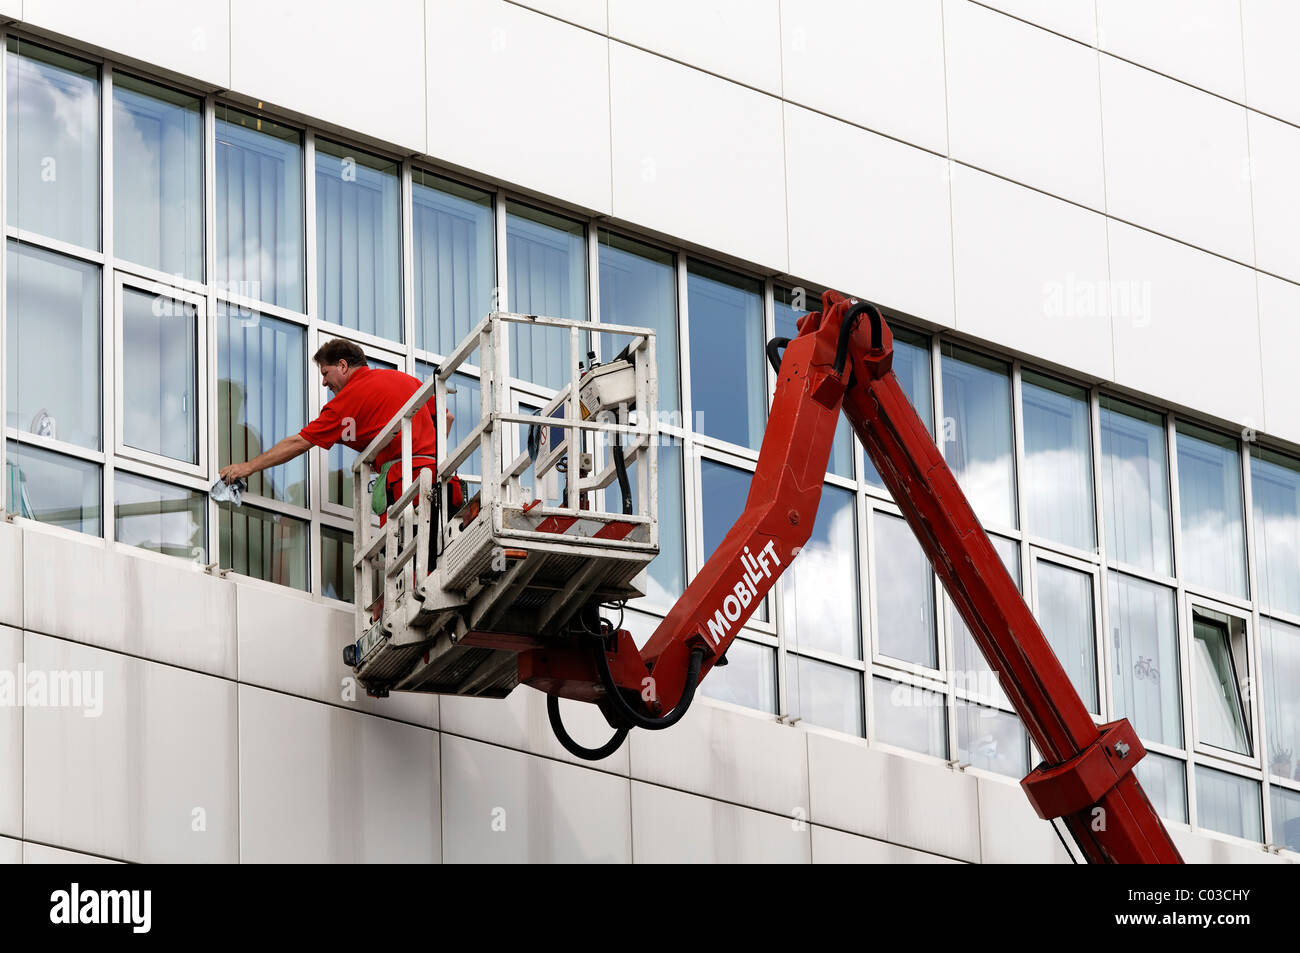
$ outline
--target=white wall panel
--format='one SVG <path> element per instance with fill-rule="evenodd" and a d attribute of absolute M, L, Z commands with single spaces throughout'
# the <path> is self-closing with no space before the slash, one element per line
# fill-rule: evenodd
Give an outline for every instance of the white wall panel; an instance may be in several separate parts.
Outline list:
<path fill-rule="evenodd" d="M 0 626 L 0 834 L 22 837 L 23 720 L 25 683 L 21 664 L 23 656 L 23 635 L 19 629 Z"/>
<path fill-rule="evenodd" d="M 172 0 L 119 0 L 110 4 L 93 0 L 25 0 L 17 13 L 9 3 L 4 12 L 22 19 L 26 22 L 126 56 L 168 69 L 218 87 L 229 87 L 231 49 L 230 8 L 227 3 L 177 3 Z"/>
<path fill-rule="evenodd" d="M 1300 57 L 1296 56 L 1295 37 L 1300 34 L 1300 5 L 1291 0 L 1241 0 L 1246 96 L 1247 105 L 1294 123 L 1300 123 L 1300 98 L 1295 95 L 1300 85 Z"/>
<path fill-rule="evenodd" d="M 614 201 L 614 216 L 784 271 L 787 265 L 786 204 L 781 107 L 780 100 L 611 40 L 610 53 Z"/>
<path fill-rule="evenodd" d="M 641 0 L 609 0 L 609 36 L 777 95 L 781 94 L 780 2 L 776 0 L 660 0 L 652 4 Z"/>
<path fill-rule="evenodd" d="M 363 9 L 346 0 L 323 0 L 306 7 L 291 0 L 230 0 L 231 37 L 230 88 L 271 105 L 284 107 L 419 152 L 425 152 L 425 12 L 420 0 L 370 0 Z"/>
<path fill-rule="evenodd" d="M 1168 824 L 1168 830 L 1186 864 L 1265 864 L 1292 863 L 1289 858 L 1283 858 L 1268 852 L 1261 848 L 1226 840 L 1204 832 L 1193 832 L 1174 824 Z"/>
<path fill-rule="evenodd" d="M 598 762 L 588 762 L 572 757 L 556 740 L 546 713 L 546 695 L 527 686 L 519 686 L 504 700 L 451 695 L 440 697 L 441 729 L 446 732 L 625 776 L 629 772 L 628 745 L 624 744 L 612 755 Z M 580 744 L 593 748 L 603 746 L 614 732 L 594 705 L 561 700 L 561 714 L 567 731 Z"/>
<path fill-rule="evenodd" d="M 608 21 L 607 0 L 514 0 L 521 5 L 586 28 L 600 32 L 607 32 Z"/>
<path fill-rule="evenodd" d="M 0 625 L 22 626 L 23 619 L 22 582 L 22 561 L 24 532 L 15 525 L 0 519 Z"/>
<path fill-rule="evenodd" d="M 810 825 L 803 819 L 771 814 L 640 782 L 633 781 L 631 794 L 633 843 L 633 859 L 638 863 L 809 863 L 811 859 Z"/>
<path fill-rule="evenodd" d="M 1239 102 L 1244 102 L 1241 8 L 1239 0 L 1096 0 L 1100 48 L 1139 64 Z"/>
<path fill-rule="evenodd" d="M 0 865 L 17 864 L 22 864 L 23 844 L 20 840 L 0 836 Z"/>
<path fill-rule="evenodd" d="M 1137 304 L 1128 313 L 1115 313 L 1112 320 L 1117 382 L 1146 394 L 1165 399 L 1245 425 L 1260 427 L 1263 421 L 1263 395 L 1260 380 L 1259 328 L 1254 271 L 1127 224 L 1108 222 L 1112 288 Z"/>
<path fill-rule="evenodd" d="M 1096 45 L 1096 9 L 1095 0 L 980 0 L 983 5 L 999 9 L 1011 15 L 1088 44 Z"/>
<path fill-rule="evenodd" d="M 945 0 L 945 24 L 951 156 L 1098 210 L 1105 209 L 1098 53 L 1093 49 L 963 0 Z"/>
<path fill-rule="evenodd" d="M 813 862 L 819 864 L 951 864 L 960 862 L 949 858 L 943 857 L 817 825 L 811 825 Z"/>
<path fill-rule="evenodd" d="M 102 673 L 102 713 L 94 718 L 86 705 L 28 706 L 24 713 L 25 789 L 24 836 L 32 840 L 136 862 L 235 862 L 238 858 L 236 696 L 233 682 L 28 632 L 24 653 L 28 673 Z"/>
<path fill-rule="evenodd" d="M 608 41 L 602 36 L 499 0 L 468 4 L 459 0 L 429 0 L 427 12 L 428 153 L 437 158 L 601 212 L 611 209 Z"/>
<path fill-rule="evenodd" d="M 23 15 L 23 0 L 3 0 L 0 3 L 0 16 L 20 20 Z"/>
<path fill-rule="evenodd" d="M 1258 287 L 1259 326 L 1264 408 L 1264 430 L 1271 435 L 1300 443 L 1300 375 L 1296 371 L 1296 355 L 1300 353 L 1300 286 L 1266 275 L 1257 275 Z"/>
<path fill-rule="evenodd" d="M 427 863 L 439 860 L 440 842 L 437 735 L 427 729 L 241 685 L 239 691 L 240 853 L 243 862 L 342 863 L 378 862 Z"/>
<path fill-rule="evenodd" d="M 808 755 L 811 808 L 810 820 L 814 823 L 956 859 L 977 863 L 979 856 L 978 813 L 975 779 L 947 768 L 869 748 L 864 742 L 808 731 Z"/>
<path fill-rule="evenodd" d="M 438 726 L 438 696 L 394 691 L 388 698 L 371 698 L 357 682 L 351 670 L 342 661 L 342 647 L 353 641 L 354 615 L 348 611 L 319 603 L 300 593 L 286 589 L 275 590 L 252 585 L 237 585 L 239 681 L 434 728 Z"/>
<path fill-rule="evenodd" d="M 32 532 L 24 540 L 24 628 L 227 677 L 235 678 L 235 607 L 234 584 L 196 570 L 195 564 L 177 559 L 175 566 L 132 554 L 127 546 L 112 550 L 91 542 Z M 75 579 L 77 597 L 69 599 L 69 584 Z"/>
<path fill-rule="evenodd" d="M 1245 108 L 1105 55 L 1101 62 L 1104 139 L 1108 212 L 1117 217 L 1249 264 L 1254 262 L 1246 119 Z"/>
<path fill-rule="evenodd" d="M 957 329 L 1105 379 L 1113 375 L 1112 343 L 1105 216 L 973 169 L 954 165 L 952 187 Z"/>
<path fill-rule="evenodd" d="M 59 864 L 96 865 L 122 863 L 119 861 L 84 853 L 28 842 L 23 842 L 22 847 L 22 864 Z"/>
<path fill-rule="evenodd" d="M 631 862 L 631 822 L 628 779 L 449 735 L 441 735 L 444 862 L 515 863 Z"/>
<path fill-rule="evenodd" d="M 808 782 L 805 731 L 777 723 L 771 716 L 718 707 L 701 698 L 683 720 L 670 731 L 633 731 L 628 740 L 633 778 L 795 818 L 797 811 L 808 811 Z"/>
<path fill-rule="evenodd" d="M 1257 268 L 1300 281 L 1300 178 L 1296 175 L 1300 166 L 1300 128 L 1253 112 L 1248 112 L 1251 160 L 1250 165 Z"/>
<path fill-rule="evenodd" d="M 804 279 L 855 294 L 939 324 L 952 325 L 952 285 L 951 228 L 947 160 L 799 107 L 786 105 L 790 249 L 790 272 Z"/>
<path fill-rule="evenodd" d="M 1068 864 L 1072 861 L 1061 843 L 1051 823 L 1038 817 L 1020 786 L 979 776 L 978 784 L 981 863 Z"/>
<path fill-rule="evenodd" d="M 786 99 L 946 155 L 947 147 L 942 11 L 940 0 L 859 0 L 850 4 L 839 0 L 783 0 L 781 5 L 783 86 Z"/>

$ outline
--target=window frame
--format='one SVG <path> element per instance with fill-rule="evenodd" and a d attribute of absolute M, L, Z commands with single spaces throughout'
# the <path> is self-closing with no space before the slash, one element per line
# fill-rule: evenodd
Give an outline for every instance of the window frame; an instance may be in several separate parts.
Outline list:
<path fill-rule="evenodd" d="M 119 272 L 114 275 L 113 307 L 112 312 L 114 360 L 119 372 L 114 375 L 113 410 L 114 456 L 152 465 L 181 474 L 203 478 L 207 475 L 209 467 L 209 450 L 206 430 L 210 429 L 208 394 L 208 322 L 206 297 L 165 284 Z M 125 328 L 123 307 L 127 290 L 167 298 L 194 306 L 195 353 L 194 364 L 196 387 L 195 400 L 195 438 L 196 462 L 192 463 L 131 446 L 125 440 L 125 374 L 120 371 L 125 367 Z"/>

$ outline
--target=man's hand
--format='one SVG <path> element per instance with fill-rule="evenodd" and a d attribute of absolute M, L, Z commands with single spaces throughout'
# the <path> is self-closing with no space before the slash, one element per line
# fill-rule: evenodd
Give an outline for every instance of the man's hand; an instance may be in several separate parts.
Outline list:
<path fill-rule="evenodd" d="M 257 470 L 248 463 L 232 463 L 221 469 L 219 476 L 225 483 L 230 484 L 241 478 L 246 478 Z"/>

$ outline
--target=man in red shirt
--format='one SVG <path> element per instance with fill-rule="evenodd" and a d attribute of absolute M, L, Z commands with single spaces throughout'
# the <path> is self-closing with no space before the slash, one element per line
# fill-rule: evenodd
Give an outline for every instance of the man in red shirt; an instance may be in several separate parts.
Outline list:
<path fill-rule="evenodd" d="M 233 463 L 221 469 L 220 477 L 227 483 L 295 458 L 314 445 L 326 450 L 339 443 L 362 452 L 422 385 L 417 378 L 395 370 L 368 368 L 363 350 L 358 345 L 343 339 L 334 339 L 322 346 L 313 356 L 325 384 L 335 395 L 322 409 L 321 414 L 298 433 L 285 438 L 266 451 L 244 463 Z M 413 475 L 427 468 L 436 470 L 436 433 L 432 398 L 412 419 L 412 455 Z M 390 461 L 386 482 L 390 501 L 401 495 L 401 442 L 399 433 L 378 453 L 373 465 L 377 472 Z"/>

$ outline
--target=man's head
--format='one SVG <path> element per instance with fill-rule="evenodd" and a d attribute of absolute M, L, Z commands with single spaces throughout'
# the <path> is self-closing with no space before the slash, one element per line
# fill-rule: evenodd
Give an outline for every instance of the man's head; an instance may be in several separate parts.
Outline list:
<path fill-rule="evenodd" d="M 333 393 L 338 393 L 357 369 L 367 366 L 365 354 L 358 344 L 336 337 L 320 347 L 313 356 L 313 360 L 321 371 L 323 382 Z"/>

